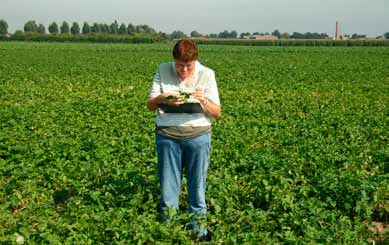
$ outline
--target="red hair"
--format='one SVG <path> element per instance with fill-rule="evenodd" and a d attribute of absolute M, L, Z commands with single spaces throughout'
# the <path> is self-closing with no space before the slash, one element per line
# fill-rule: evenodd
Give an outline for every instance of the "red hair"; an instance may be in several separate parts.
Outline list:
<path fill-rule="evenodd" d="M 192 61 L 197 60 L 198 56 L 198 51 L 197 46 L 193 40 L 191 39 L 183 38 L 185 39 L 180 39 L 175 45 L 172 53 L 175 60 L 179 60 L 184 62 L 188 62 Z"/>

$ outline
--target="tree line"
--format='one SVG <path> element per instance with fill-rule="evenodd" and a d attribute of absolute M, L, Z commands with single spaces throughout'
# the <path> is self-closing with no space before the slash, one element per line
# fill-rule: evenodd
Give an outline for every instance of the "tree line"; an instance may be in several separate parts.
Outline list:
<path fill-rule="evenodd" d="M 329 35 L 325 33 L 309 32 L 304 33 L 294 32 L 290 35 L 287 31 L 282 33 L 277 29 L 270 33 L 268 32 L 263 33 L 257 32 L 249 33 L 251 32 L 243 32 L 239 35 L 237 31 L 234 30 L 230 31 L 225 30 L 219 33 L 202 34 L 195 30 L 191 32 L 189 36 L 182 31 L 176 30 L 169 34 L 161 32 L 157 32 L 154 28 L 144 24 L 140 25 L 135 25 L 131 23 L 127 24 L 123 23 L 119 24 L 116 20 L 110 24 L 96 22 L 92 24 L 85 22 L 80 26 L 78 22 L 74 22 L 70 25 L 67 21 L 63 21 L 60 25 L 55 22 L 50 23 L 47 29 L 43 24 L 39 24 L 34 20 L 29 20 L 24 25 L 23 31 L 19 30 L 14 34 L 27 33 L 47 34 L 47 30 L 51 34 L 71 34 L 75 35 L 84 34 L 94 34 L 127 35 L 131 35 L 135 33 L 153 34 L 160 36 L 161 39 L 177 39 L 186 37 L 201 38 L 233 38 L 248 38 L 254 36 L 273 36 L 279 39 L 330 39 Z M 0 35 L 8 35 L 8 23 L 4 20 L 0 19 Z M 366 38 L 367 36 L 355 33 L 347 36 L 352 39 Z M 383 36 L 384 38 L 389 39 L 389 32 L 386 32 Z"/>
<path fill-rule="evenodd" d="M 127 34 L 131 35 L 133 33 L 157 33 L 154 29 L 147 25 L 135 25 L 131 24 L 131 23 L 127 25 L 123 23 L 119 24 L 116 20 L 110 24 L 100 23 L 96 23 L 90 24 L 85 21 L 81 27 L 77 22 L 73 22 L 70 26 L 67 21 L 63 21 L 60 26 L 55 22 L 50 23 L 47 30 L 51 34 L 71 34 L 75 35 L 80 34 L 101 33 L 114 34 L 126 35 Z M 30 20 L 24 24 L 24 32 L 33 33 L 37 33 L 46 34 L 46 27 L 42 24 L 37 24 L 35 20 Z"/>
<path fill-rule="evenodd" d="M 287 31 L 282 33 L 277 29 L 272 32 L 267 32 L 263 33 L 257 32 L 249 33 L 251 32 L 242 32 L 239 36 L 236 30 L 230 31 L 225 30 L 219 33 L 214 33 L 203 35 L 196 31 L 192 31 L 190 35 L 192 37 L 220 38 L 247 38 L 255 36 L 273 36 L 279 39 L 327 39 L 332 38 L 326 33 L 308 32 L 304 33 L 294 32 L 290 35 Z M 366 38 L 366 35 L 355 33 L 351 35 L 344 35 L 352 39 Z M 386 32 L 383 36 L 384 38 L 389 39 L 389 32 Z M 181 36 L 186 36 L 183 32 Z"/>

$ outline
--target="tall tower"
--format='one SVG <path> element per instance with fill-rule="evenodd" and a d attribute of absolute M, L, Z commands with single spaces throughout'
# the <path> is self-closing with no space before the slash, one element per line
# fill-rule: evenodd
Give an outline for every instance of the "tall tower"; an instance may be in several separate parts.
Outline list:
<path fill-rule="evenodd" d="M 336 23 L 336 29 L 335 36 L 335 40 L 339 40 L 339 24 L 337 20 Z"/>

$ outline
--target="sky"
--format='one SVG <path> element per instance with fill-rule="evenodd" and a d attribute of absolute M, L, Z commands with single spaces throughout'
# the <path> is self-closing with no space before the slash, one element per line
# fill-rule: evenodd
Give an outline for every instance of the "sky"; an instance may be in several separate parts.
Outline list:
<path fill-rule="evenodd" d="M 339 22 L 341 35 L 357 33 L 366 35 L 370 37 L 377 37 L 389 31 L 389 0 L 273 0 L 204 0 L 190 1 L 168 0 L 161 1 L 153 0 L 56 0 L 1 0 L 0 7 L 0 19 L 6 20 L 9 26 L 8 31 L 12 33 L 17 30 L 23 30 L 24 24 L 29 20 L 34 20 L 39 24 L 47 26 L 54 21 L 59 25 L 64 21 L 71 23 L 75 21 L 81 25 L 86 20 L 90 25 L 96 22 L 110 24 L 116 20 L 120 23 L 131 23 L 137 25 L 146 24 L 158 31 L 170 33 L 176 30 L 182 31 L 189 35 L 191 31 L 195 30 L 203 34 L 216 33 L 235 30 L 239 33 L 246 32 L 271 32 L 277 29 L 281 32 L 286 32 L 290 33 L 297 32 L 303 33 L 310 32 L 326 33 L 331 36 L 335 35 L 335 22 Z"/>

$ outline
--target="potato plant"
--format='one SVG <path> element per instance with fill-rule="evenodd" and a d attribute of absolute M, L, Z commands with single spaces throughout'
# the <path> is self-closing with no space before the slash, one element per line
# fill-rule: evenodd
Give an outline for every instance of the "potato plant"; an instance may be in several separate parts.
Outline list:
<path fill-rule="evenodd" d="M 320 243 L 363 244 L 375 240 L 383 241 L 388 234 L 374 226 L 387 227 L 389 191 L 388 170 L 389 155 L 388 134 L 389 49 L 384 47 L 371 48 L 367 47 L 275 47 L 213 46 L 200 46 L 200 62 L 215 70 L 222 104 L 222 119 L 213 123 L 211 161 L 207 185 L 208 223 L 214 243 L 229 244 L 240 243 Z M 170 224 L 161 224 L 158 213 L 159 192 L 155 146 L 155 114 L 146 110 L 146 101 L 153 77 L 159 63 L 171 60 L 171 46 L 164 44 L 146 45 L 0 42 L 0 243 L 53 244 L 147 244 L 194 243 L 185 227 L 190 218 L 187 209 L 187 189 L 183 187 L 177 219 Z"/>

